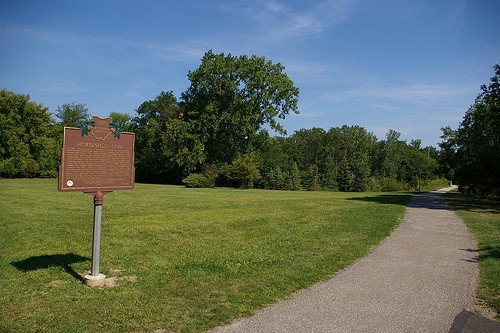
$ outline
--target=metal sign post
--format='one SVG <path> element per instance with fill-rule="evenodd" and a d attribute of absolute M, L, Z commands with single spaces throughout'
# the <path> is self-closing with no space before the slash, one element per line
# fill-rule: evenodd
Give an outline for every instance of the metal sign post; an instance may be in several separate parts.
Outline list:
<path fill-rule="evenodd" d="M 91 276 L 98 276 L 99 274 L 100 245 L 101 224 L 102 220 L 102 200 L 103 194 L 99 191 L 95 193 L 94 200 L 94 214 L 93 235 L 92 258 L 91 272 Z"/>
<path fill-rule="evenodd" d="M 96 286 L 101 284 L 102 280 L 105 280 L 105 275 L 99 273 L 100 249 L 100 240 L 102 220 L 102 211 L 103 199 L 104 195 L 112 191 L 99 191 L 95 192 L 83 192 L 94 196 L 94 211 L 93 232 L 92 255 L 91 274 L 84 277 L 84 284 L 91 286 Z"/>

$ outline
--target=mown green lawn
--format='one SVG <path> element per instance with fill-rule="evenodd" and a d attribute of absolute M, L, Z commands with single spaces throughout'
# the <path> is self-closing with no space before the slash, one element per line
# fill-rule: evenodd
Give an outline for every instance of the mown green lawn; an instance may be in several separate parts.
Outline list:
<path fill-rule="evenodd" d="M 500 319 L 500 212 L 500 200 L 467 196 L 456 192 L 447 193 L 445 197 L 447 202 L 457 213 L 463 220 L 474 236 L 478 246 L 479 254 L 479 267 L 480 273 L 479 282 L 477 290 L 477 297 L 482 304 L 493 308 L 497 313 L 497 319 Z"/>
<path fill-rule="evenodd" d="M 100 271 L 108 277 L 112 286 L 96 289 L 86 287 L 81 283 L 82 276 L 90 272 L 91 260 L 93 208 L 91 196 L 80 192 L 58 193 L 56 180 L 0 180 L 0 332 L 109 332 L 199 332 L 251 314 L 257 309 L 286 297 L 295 291 L 326 278 L 365 254 L 393 231 L 403 217 L 410 194 L 302 192 L 224 189 L 188 189 L 183 187 L 137 184 L 135 190 L 114 192 L 104 197 Z"/>

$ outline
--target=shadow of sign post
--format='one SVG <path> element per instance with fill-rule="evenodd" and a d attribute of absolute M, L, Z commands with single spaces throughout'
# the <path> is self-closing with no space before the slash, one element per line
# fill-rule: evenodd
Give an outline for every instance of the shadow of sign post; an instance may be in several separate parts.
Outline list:
<path fill-rule="evenodd" d="M 134 164 L 134 148 L 135 138 L 134 133 L 123 132 L 120 124 L 113 123 L 111 118 L 102 118 L 94 116 L 89 120 L 81 123 L 76 127 L 65 127 L 63 145 L 59 170 L 58 190 L 62 192 L 75 191 L 80 191 L 94 196 L 94 213 L 92 259 L 91 273 L 84 276 L 84 283 L 89 286 L 100 286 L 104 282 L 105 276 L 99 273 L 100 245 L 100 235 L 101 231 L 103 196 L 117 190 L 132 190 L 134 186 L 135 173 Z"/>
<path fill-rule="evenodd" d="M 33 271 L 40 269 L 45 269 L 56 266 L 62 267 L 65 271 L 78 280 L 83 281 L 83 277 L 80 276 L 70 265 L 74 263 L 87 261 L 91 259 L 72 253 L 67 254 L 44 255 L 38 256 L 33 256 L 23 260 L 16 262 L 11 263 L 14 267 L 23 272 Z"/>

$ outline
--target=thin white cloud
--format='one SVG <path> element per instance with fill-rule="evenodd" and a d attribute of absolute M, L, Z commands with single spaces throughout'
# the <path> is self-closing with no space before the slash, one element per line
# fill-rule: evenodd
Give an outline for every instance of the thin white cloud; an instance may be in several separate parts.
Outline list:
<path fill-rule="evenodd" d="M 292 77 L 292 81 L 296 77 L 300 77 L 302 82 L 307 82 L 313 84 L 317 84 L 318 82 L 322 82 L 331 81 L 332 77 L 331 76 L 332 70 L 333 65 L 329 64 L 327 65 L 316 62 L 309 62 L 303 61 L 299 59 L 288 58 L 282 63 L 285 67 L 285 70 L 288 75 Z"/>
<path fill-rule="evenodd" d="M 124 93 L 124 97 L 125 97 L 138 100 L 143 100 L 146 98 L 143 95 L 136 91 L 128 91 Z"/>
<path fill-rule="evenodd" d="M 189 62 L 200 60 L 208 50 L 214 48 L 214 44 L 204 41 L 200 41 L 193 39 L 186 39 L 175 42 L 162 44 L 146 43 L 137 47 L 141 47 L 149 51 L 154 56 L 163 60 L 167 60 Z"/>
<path fill-rule="evenodd" d="M 465 12 L 467 5 L 467 0 L 452 0 L 452 7 L 448 17 L 446 21 L 447 26 L 450 30 L 456 27 L 462 27 L 464 23 L 465 19 Z"/>
<path fill-rule="evenodd" d="M 190 39 L 186 39 L 166 42 L 155 40 L 137 40 L 115 36 L 79 35 L 59 31 L 43 29 L 36 29 L 26 26 L 7 24 L 0 36 L 0 40 L 8 38 L 12 40 L 18 39 L 38 43 L 45 45 L 52 45 L 60 52 L 67 52 L 76 56 L 80 56 L 90 59 L 91 57 L 111 59 L 114 55 L 121 58 L 135 54 L 141 54 L 141 61 L 145 61 L 148 55 L 154 58 L 158 58 L 171 61 L 188 61 L 199 60 L 209 48 L 208 43 Z"/>
<path fill-rule="evenodd" d="M 345 100 L 355 98 L 367 98 L 382 101 L 382 103 L 395 102 L 401 102 L 407 104 L 443 104 L 463 95 L 470 93 L 472 87 L 441 84 L 436 84 L 416 83 L 408 85 L 378 85 L 376 84 L 362 85 L 353 89 L 343 91 L 331 92 L 327 92 L 323 94 L 323 98 L 333 101 Z"/>
<path fill-rule="evenodd" d="M 59 77 L 51 73 L 45 72 L 47 73 L 42 73 L 44 78 L 44 84 L 39 86 L 39 88 L 33 90 L 38 90 L 44 92 L 54 93 L 61 94 L 70 94 L 83 93 L 89 91 L 89 88 L 83 86 L 75 80 L 70 80 Z"/>
<path fill-rule="evenodd" d="M 221 6 L 223 9 L 246 16 L 258 22 L 260 29 L 254 33 L 262 40 L 266 40 L 271 42 L 292 40 L 298 38 L 307 37 L 320 34 L 330 27 L 342 23 L 346 18 L 356 4 L 356 1 L 338 0 L 306 2 L 302 3 L 303 8 L 293 9 L 283 1 L 273 0 L 265 1 L 236 2 L 230 5 Z"/>

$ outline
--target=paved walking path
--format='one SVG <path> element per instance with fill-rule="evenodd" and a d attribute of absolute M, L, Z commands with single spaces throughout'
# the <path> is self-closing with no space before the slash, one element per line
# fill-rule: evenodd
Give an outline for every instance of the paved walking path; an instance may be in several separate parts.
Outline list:
<path fill-rule="evenodd" d="M 465 308 L 472 308 L 477 276 L 477 259 L 476 246 L 470 233 L 460 218 L 445 205 L 440 195 L 452 188 L 447 189 L 415 196 L 407 208 L 404 220 L 397 230 L 371 253 L 325 282 L 318 283 L 309 289 L 299 291 L 290 298 L 260 311 L 250 318 L 241 319 L 228 326 L 215 329 L 212 333 L 259 332 L 340 332 L 344 333 L 357 332 L 411 332 L 448 333 L 455 317 Z"/>

